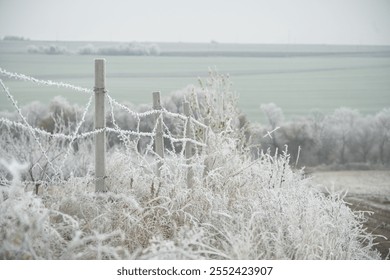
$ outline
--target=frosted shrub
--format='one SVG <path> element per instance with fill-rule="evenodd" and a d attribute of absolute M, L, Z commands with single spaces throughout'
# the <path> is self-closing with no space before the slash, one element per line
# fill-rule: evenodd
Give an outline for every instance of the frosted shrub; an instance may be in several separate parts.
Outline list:
<path fill-rule="evenodd" d="M 332 259 L 375 258 L 379 256 L 369 248 L 372 244 L 372 237 L 365 233 L 361 224 L 363 218 L 361 214 L 353 213 L 344 203 L 342 198 L 335 196 L 328 198 L 310 186 L 310 181 L 303 180 L 301 174 L 293 172 L 289 166 L 289 157 L 286 151 L 282 157 L 264 154 L 255 161 L 250 161 L 248 155 L 236 148 L 234 142 L 230 143 L 223 138 L 216 141 L 218 148 L 214 153 L 213 163 L 205 180 L 206 184 L 204 187 L 212 192 L 204 190 L 205 195 L 210 194 L 208 215 L 205 229 L 206 235 L 218 236 L 217 243 L 213 237 L 209 239 L 205 246 L 215 251 L 207 257 L 235 259 Z M 369 241 L 370 246 L 365 247 L 361 245 L 361 241 Z"/>
<path fill-rule="evenodd" d="M 50 227 L 48 219 L 49 210 L 37 199 L 30 193 L 25 192 L 18 177 L 20 176 L 20 172 L 25 172 L 27 166 L 18 164 L 15 160 L 12 164 L 2 160 L 1 164 L 3 168 L 6 168 L 13 176 L 12 184 L 1 185 L 0 202 L 0 239 L 1 243 L 0 250 L 0 259 L 27 259 L 52 258 L 52 249 L 49 244 L 54 241 L 53 245 L 58 240 L 52 240 L 51 235 L 52 230 Z"/>
<path fill-rule="evenodd" d="M 82 195 L 76 196 L 80 190 L 74 189 L 69 193 L 63 188 L 51 186 L 50 192 L 45 192 L 39 197 L 24 189 L 20 181 L 14 179 L 11 184 L 1 185 L 0 202 L 1 213 L 0 218 L 0 259 L 84 259 L 129 258 L 128 253 L 122 248 L 117 248 L 118 241 L 124 240 L 121 232 L 110 230 L 110 224 L 106 224 L 106 233 L 101 229 L 99 234 L 99 229 L 102 225 L 96 214 L 99 205 L 107 205 L 109 197 L 102 197 L 96 196 L 83 190 Z M 25 172 L 26 166 L 7 163 L 3 160 L 2 165 L 15 176 L 20 170 Z M 24 167 L 17 170 L 12 170 L 19 167 Z M 69 183 L 75 182 L 70 179 Z M 57 196 L 67 194 L 68 196 Z M 83 183 L 78 180 L 78 184 Z"/>
<path fill-rule="evenodd" d="M 359 224 L 360 221 L 344 203 L 341 199 L 334 198 L 330 199 L 310 188 L 309 184 L 301 179 L 298 174 L 293 173 L 286 163 L 286 158 L 277 159 L 264 156 L 258 163 L 245 170 L 236 178 L 237 182 L 231 181 L 235 187 L 240 182 L 242 187 L 230 194 L 228 207 L 217 219 L 224 222 L 220 225 L 221 237 L 221 250 L 232 259 L 336 259 L 367 258 L 376 257 L 375 252 L 370 252 L 369 248 L 363 248 L 360 242 L 364 232 Z M 225 187 L 233 187 L 230 183 Z"/>

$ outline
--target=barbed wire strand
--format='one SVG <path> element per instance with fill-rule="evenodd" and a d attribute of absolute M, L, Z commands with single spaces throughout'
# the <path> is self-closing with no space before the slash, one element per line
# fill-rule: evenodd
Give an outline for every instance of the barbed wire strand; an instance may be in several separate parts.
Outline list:
<path fill-rule="evenodd" d="M 65 88 L 73 90 L 79 92 L 87 93 L 89 94 L 93 93 L 93 90 L 77 86 L 72 85 L 67 83 L 60 82 L 56 82 L 49 80 L 43 80 L 37 79 L 33 77 L 22 74 L 14 73 L 4 70 L 6 69 L 0 68 L 0 75 L 6 77 L 16 80 L 18 80 L 35 83 L 35 84 L 39 85 L 50 86 L 55 86 L 61 88 Z"/>
<path fill-rule="evenodd" d="M 176 118 L 179 118 L 185 121 L 187 118 L 186 116 L 176 113 L 170 112 L 168 111 L 164 108 L 158 110 L 154 109 L 141 113 L 136 112 L 132 110 L 126 106 L 122 104 L 121 104 L 113 98 L 108 94 L 107 93 L 108 100 L 113 104 L 121 108 L 126 111 L 130 114 L 135 117 L 145 117 L 149 116 L 153 114 L 162 113 L 162 114 Z M 192 119 L 191 121 L 203 128 L 207 128 L 207 126 L 193 118 Z"/>
<path fill-rule="evenodd" d="M 77 135 L 82 125 L 85 121 L 86 116 L 91 104 L 92 104 L 93 95 L 91 94 L 89 98 L 88 102 L 82 114 L 82 117 L 80 121 L 77 125 L 70 141 L 65 155 L 64 156 L 63 160 L 60 165 L 59 167 L 59 171 L 61 171 L 65 163 L 65 162 L 69 155 L 72 148 L 72 146 L 77 137 Z"/>
<path fill-rule="evenodd" d="M 92 102 L 93 90 L 76 86 L 61 82 L 55 82 L 48 80 L 40 80 L 23 74 L 13 73 L 0 68 L 0 75 L 8 78 L 30 82 L 43 86 L 55 86 L 70 89 L 76 91 L 91 94 L 88 102 L 83 112 L 81 120 L 77 125 L 74 132 L 70 135 L 62 133 L 51 133 L 41 129 L 32 127 L 22 113 L 20 108 L 8 89 L 0 78 L 1 87 L 14 106 L 23 123 L 13 121 L 4 118 L 0 118 L 0 122 L 8 127 L 13 127 L 25 130 L 32 134 L 48 164 L 52 168 L 56 175 L 60 174 L 66 159 L 70 153 L 72 145 L 76 139 L 83 139 L 105 131 L 112 133 L 119 134 L 119 137 L 125 145 L 128 150 L 129 148 L 130 136 L 136 136 L 136 145 L 141 137 L 149 137 L 151 140 L 147 146 L 145 152 L 146 156 L 149 152 L 154 156 L 159 156 L 153 151 L 154 139 L 156 135 L 157 123 L 153 128 L 152 132 L 140 132 L 140 126 L 141 118 L 150 116 L 159 113 L 164 129 L 163 137 L 169 140 L 174 151 L 174 143 L 179 142 L 183 143 L 181 154 L 183 157 L 184 153 L 185 142 L 190 142 L 194 144 L 197 151 L 197 146 L 204 147 L 208 145 L 187 137 L 187 123 L 190 122 L 190 126 L 191 132 L 196 135 L 194 125 L 197 125 L 203 128 L 207 128 L 207 126 L 193 118 L 176 113 L 169 112 L 164 108 L 157 110 L 153 109 L 145 112 L 139 113 L 132 110 L 126 106 L 118 102 L 107 93 L 106 95 L 110 105 L 110 112 L 114 128 L 108 128 L 95 129 L 92 131 L 78 134 L 80 129 L 85 120 L 87 113 Z M 57 170 L 49 158 L 37 136 L 38 135 L 58 139 L 63 139 L 70 140 L 64 159 Z M 132 116 L 137 119 L 137 126 L 136 131 L 128 130 L 124 130 L 120 128 L 115 118 L 114 105 L 125 111 Z M 184 129 L 182 138 L 175 138 L 164 121 L 163 115 L 179 119 L 184 121 Z"/>
<path fill-rule="evenodd" d="M 10 99 L 18 114 L 21 118 L 22 120 L 28 128 L 34 139 L 37 143 L 43 155 L 47 161 L 49 165 L 53 170 L 56 175 L 58 173 L 56 169 L 49 158 L 48 157 L 41 143 L 35 133 L 35 131 L 24 116 L 23 115 L 16 101 L 11 94 L 9 90 L 5 85 L 2 80 L 1 78 L 0 80 L 0 84 L 3 90 L 9 99 Z"/>
<path fill-rule="evenodd" d="M 55 139 L 56 138 L 66 140 L 72 140 L 74 136 L 61 133 L 51 133 L 47 131 L 37 128 L 31 127 L 31 129 L 26 125 L 22 123 L 9 120 L 1 117 L 0 122 L 4 124 L 9 127 L 11 126 L 25 130 L 29 131 L 34 130 L 34 132 L 39 134 L 42 136 L 44 136 Z M 102 132 L 104 129 L 102 128 L 100 129 L 96 129 L 92 131 L 79 134 L 75 137 L 75 140 L 78 139 L 88 138 L 89 137 Z"/>
<path fill-rule="evenodd" d="M 110 107 L 110 111 L 112 122 L 115 128 L 115 129 L 119 134 L 119 138 L 124 144 L 127 151 L 130 152 L 130 147 L 129 143 L 130 141 L 128 137 L 126 137 L 122 130 L 120 128 L 116 121 L 114 112 L 114 108 L 112 103 L 112 99 L 108 99 Z"/>

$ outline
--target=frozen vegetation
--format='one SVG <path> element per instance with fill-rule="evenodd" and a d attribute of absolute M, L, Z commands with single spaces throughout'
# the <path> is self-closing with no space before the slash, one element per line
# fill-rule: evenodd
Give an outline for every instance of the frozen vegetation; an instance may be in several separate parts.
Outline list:
<path fill-rule="evenodd" d="M 38 46 L 34 45 L 29 45 L 27 49 L 28 53 L 33 54 L 41 54 L 56 55 L 65 54 L 69 53 L 66 47 L 63 46 L 51 45 Z"/>
<path fill-rule="evenodd" d="M 110 55 L 133 56 L 155 56 L 160 54 L 160 47 L 156 44 L 146 44 L 135 42 L 123 44 L 116 44 L 112 46 L 98 47 L 94 46 L 93 44 L 89 44 L 82 47 L 75 51 L 74 50 L 70 50 L 65 46 L 55 44 L 45 45 L 29 45 L 27 48 L 27 52 L 31 54 L 39 54 L 58 55 L 69 54 L 92 55 Z"/>
<path fill-rule="evenodd" d="M 368 119 L 349 109 L 341 109 L 329 116 L 315 115 L 300 122 L 284 123 L 281 110 L 274 105 L 265 105 L 261 108 L 268 116 L 269 126 L 251 125 L 239 111 L 228 78 L 211 72 L 209 79 L 174 94 L 162 103 L 169 112 L 182 112 L 183 97 L 190 102 L 193 116 L 202 123 L 209 121 L 207 147 L 197 148 L 190 165 L 194 174 L 194 188 L 188 188 L 186 177 L 188 166 L 182 152 L 182 146 L 171 140 L 183 134 L 183 123 L 169 118 L 165 119 L 166 145 L 166 154 L 159 179 L 155 174 L 157 160 L 152 151 L 153 145 L 149 137 L 108 134 L 107 193 L 94 193 L 93 137 L 87 137 L 70 142 L 68 138 L 54 138 L 49 135 L 33 135 L 27 130 L 4 121 L 0 124 L 0 259 L 376 259 L 380 257 L 373 247 L 374 237 L 363 228 L 364 213 L 352 211 L 345 203 L 342 195 L 335 193 L 326 196 L 313 186 L 310 180 L 304 178 L 303 171 L 296 168 L 298 145 L 302 149 L 299 161 L 324 158 L 319 147 L 331 145 L 338 151 L 327 155 L 326 160 L 348 161 L 353 150 L 347 144 L 353 135 L 361 135 L 353 129 L 355 122 L 372 121 L 365 126 L 359 125 L 359 133 L 366 133 L 361 128 L 383 131 L 376 127 L 388 125 L 389 110 L 385 110 Z M 36 102 L 23 108 L 22 112 L 30 124 L 45 131 L 72 135 L 81 119 L 86 118 L 78 132 L 92 131 L 92 114 L 83 115 L 84 108 L 67 104 L 64 100 L 56 98 L 48 108 Z M 120 108 L 107 113 L 108 127 L 151 133 L 154 123 L 152 118 L 137 118 Z M 381 162 L 381 157 L 373 150 L 389 148 L 388 138 L 380 138 L 367 153 L 366 161 Z M 350 121 L 333 131 L 329 124 L 339 123 L 337 118 Z M 302 143 L 306 138 L 312 147 L 312 156 L 305 158 L 307 147 Z M 205 139 L 203 130 L 194 130 L 196 140 Z M 17 114 L 2 114 L 5 119 L 19 121 Z M 333 139 L 326 142 L 319 132 Z M 151 108 L 144 106 L 137 109 L 141 112 Z"/>
<path fill-rule="evenodd" d="M 2 40 L 7 41 L 29 41 L 30 39 L 24 37 L 11 35 L 7 35 L 3 37 Z"/>
<path fill-rule="evenodd" d="M 155 44 L 145 44 L 134 42 L 133 43 L 121 44 L 109 47 L 98 47 L 98 48 L 91 44 L 85 46 L 79 49 L 78 53 L 84 55 L 94 54 L 105 55 L 144 55 L 160 55 L 160 48 Z"/>
<path fill-rule="evenodd" d="M 314 166 L 325 165 L 335 169 L 361 169 L 384 168 L 390 166 L 390 108 L 385 108 L 374 115 L 361 115 L 358 110 L 346 108 L 340 108 L 329 114 L 324 114 L 317 110 L 313 110 L 310 115 L 287 121 L 283 120 L 283 111 L 273 103 L 260 106 L 268 120 L 268 126 L 254 125 L 250 133 L 251 143 L 258 145 L 263 149 L 268 147 L 272 150 L 280 149 L 287 145 L 293 160 L 298 162 L 302 166 Z M 272 139 L 262 137 L 265 129 L 276 129 Z"/>

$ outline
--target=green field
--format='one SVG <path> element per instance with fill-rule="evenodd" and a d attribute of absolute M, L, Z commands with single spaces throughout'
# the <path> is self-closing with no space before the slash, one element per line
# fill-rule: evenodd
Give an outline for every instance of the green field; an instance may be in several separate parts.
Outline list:
<path fill-rule="evenodd" d="M 221 74 L 230 74 L 233 90 L 239 97 L 239 105 L 252 121 L 262 120 L 263 116 L 259 108 L 260 104 L 273 102 L 282 108 L 287 118 L 299 115 L 304 115 L 316 107 L 326 112 L 342 106 L 359 109 L 364 114 L 374 113 L 385 107 L 390 107 L 390 56 L 387 48 L 378 49 L 368 48 L 326 47 L 305 46 L 300 49 L 296 46 L 276 46 L 242 45 L 184 44 L 161 44 L 161 56 L 106 56 L 107 64 L 107 87 L 111 95 L 119 101 L 128 101 L 136 104 L 151 103 L 151 92 L 160 90 L 164 97 L 191 84 L 197 85 L 198 77 L 206 78 L 209 68 L 216 68 Z M 97 55 L 85 55 L 69 54 L 59 55 L 27 54 L 27 46 L 36 42 L 0 42 L 0 67 L 9 71 L 30 75 L 37 78 L 69 83 L 88 88 L 93 88 L 94 59 Z M 19 81 L 2 79 L 21 105 L 37 100 L 46 103 L 55 96 L 62 95 L 70 101 L 82 104 L 86 101 L 86 97 L 79 93 L 61 89 L 42 87 Z M 4 94 L 0 94 L 0 110 L 11 110 L 12 106 Z M 64 43 L 71 52 L 88 43 Z M 45 41 L 38 44 L 50 44 Z M 61 45 L 57 41 L 51 43 Z"/>

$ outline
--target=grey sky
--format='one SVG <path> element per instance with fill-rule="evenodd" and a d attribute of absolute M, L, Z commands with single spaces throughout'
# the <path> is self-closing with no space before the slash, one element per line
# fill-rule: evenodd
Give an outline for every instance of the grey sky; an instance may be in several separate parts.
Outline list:
<path fill-rule="evenodd" d="M 126 0 L 0 0 L 0 37 L 7 35 L 14 35 L 37 39 L 61 40 L 138 41 L 207 42 L 211 40 L 236 43 L 303 43 L 326 44 L 361 44 L 390 45 L 390 0 L 218 0 Z"/>

